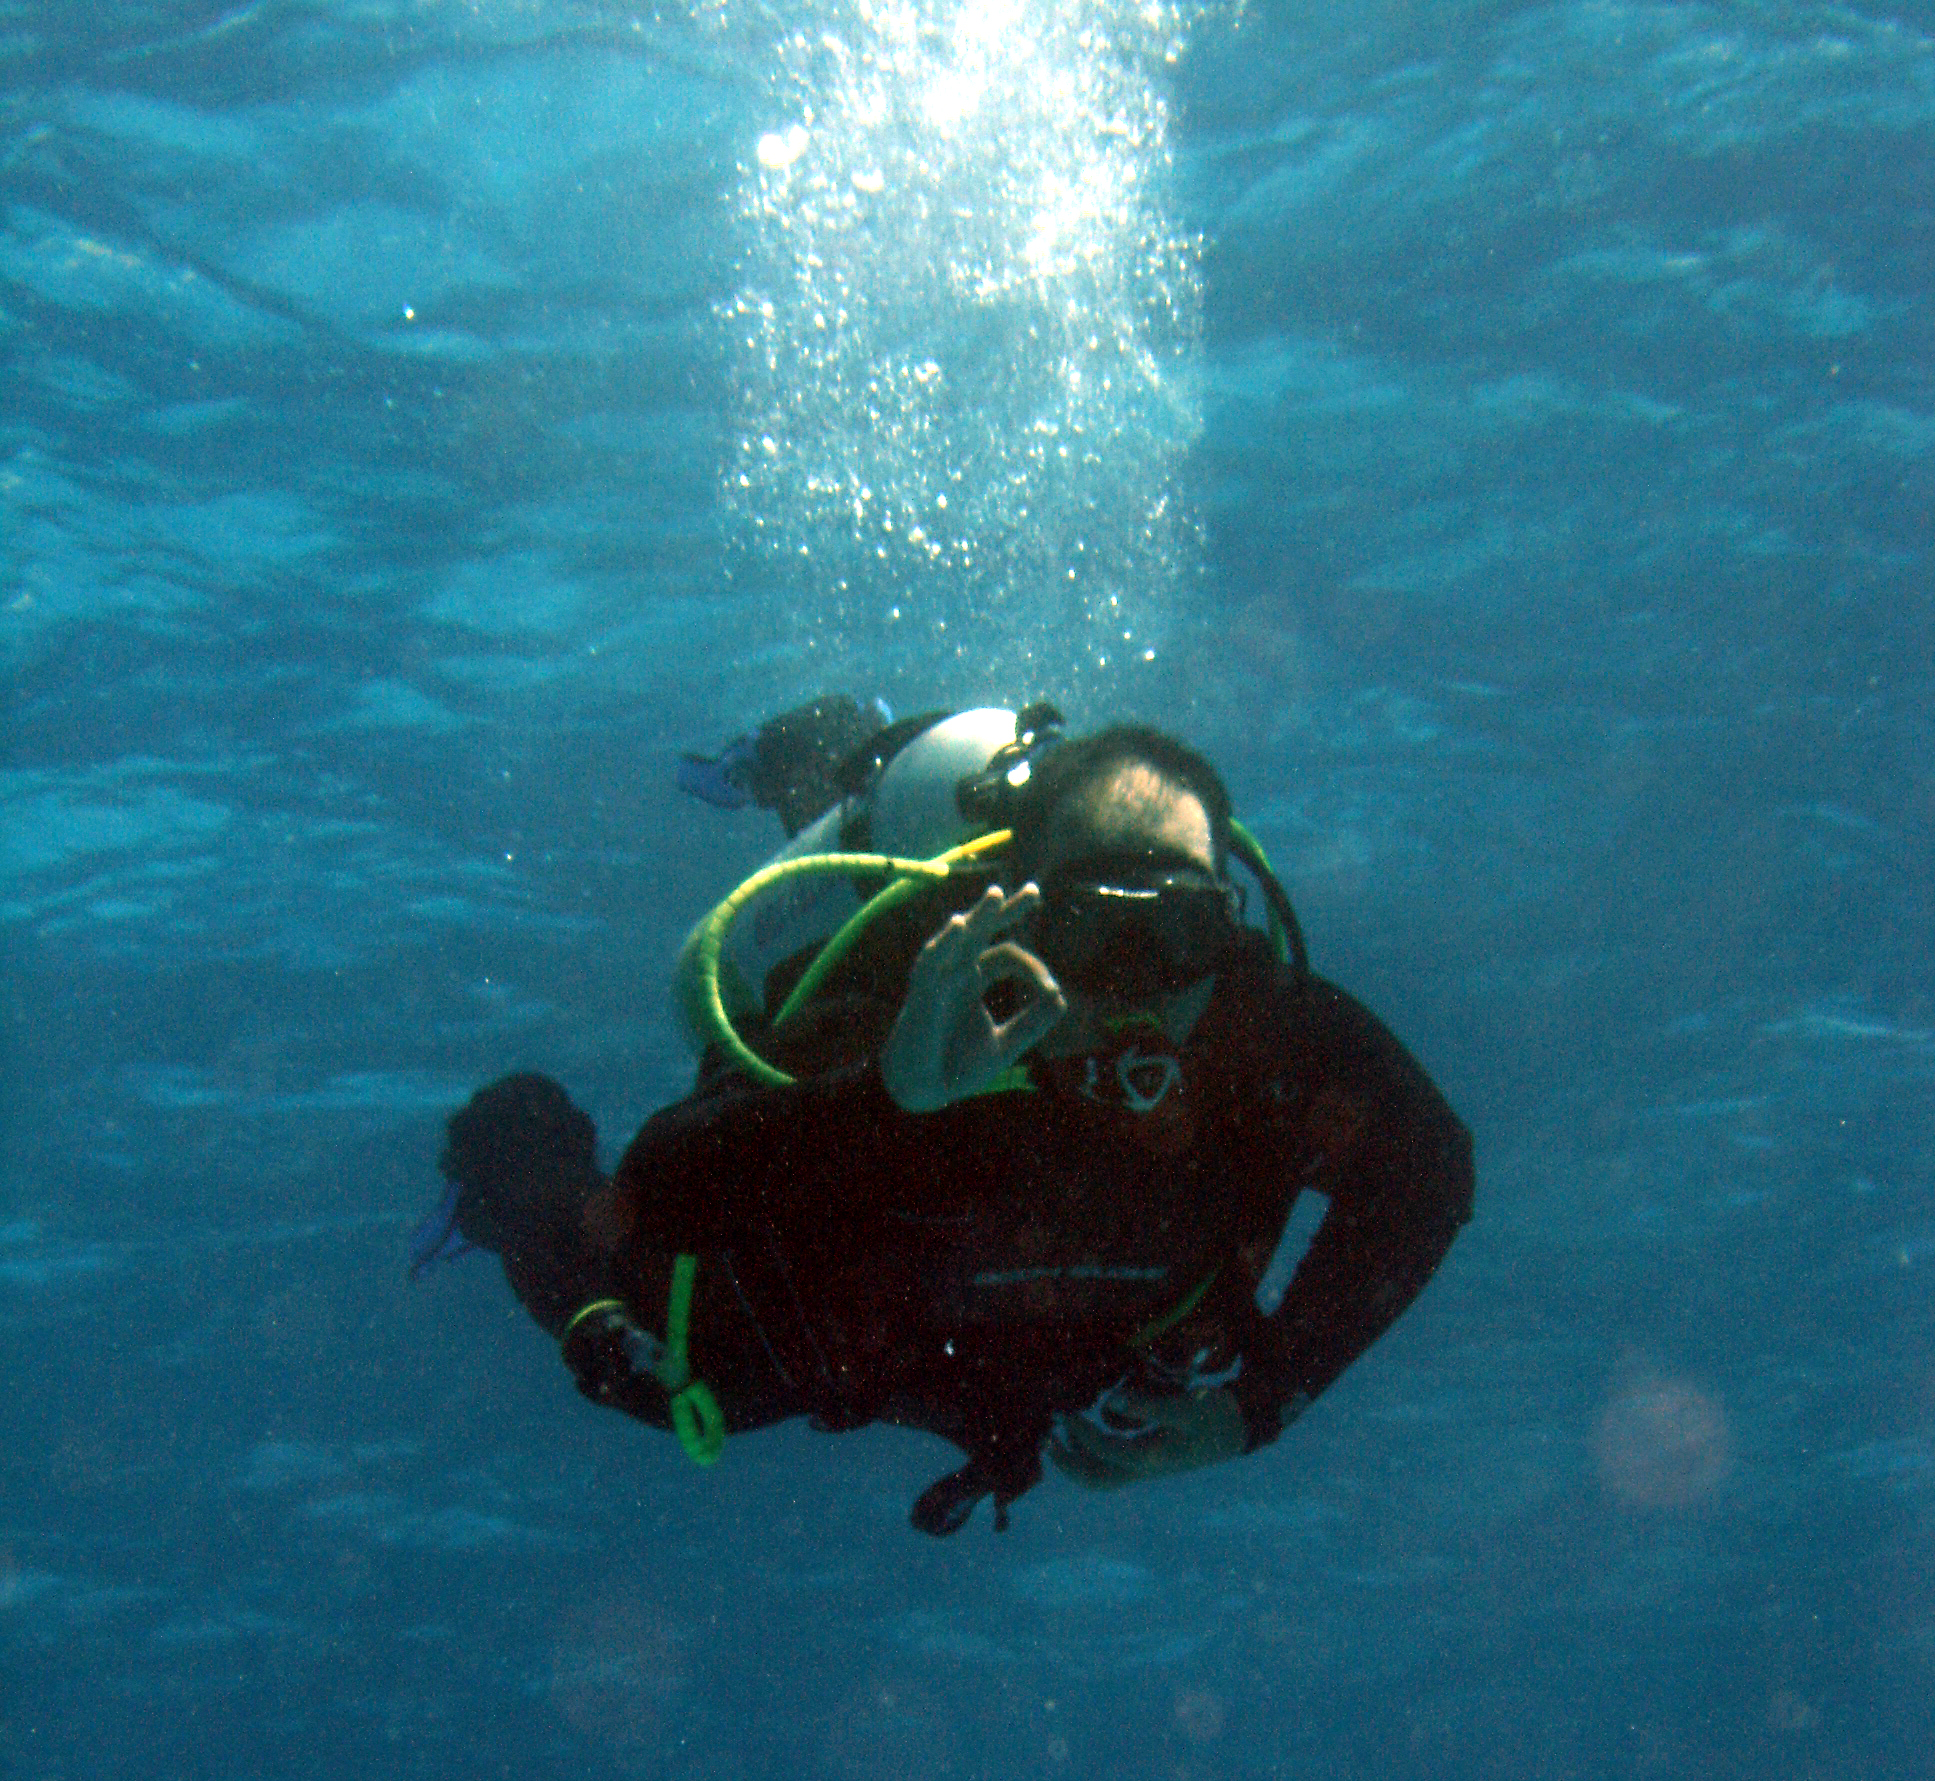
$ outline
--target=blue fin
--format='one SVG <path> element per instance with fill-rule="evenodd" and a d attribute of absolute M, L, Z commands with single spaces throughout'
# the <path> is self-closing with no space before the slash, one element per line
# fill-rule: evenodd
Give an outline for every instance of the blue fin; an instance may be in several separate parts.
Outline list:
<path fill-rule="evenodd" d="M 711 757 L 690 753 L 682 754 L 677 767 L 677 783 L 680 790 L 719 808 L 736 809 L 749 804 L 752 795 L 746 781 L 756 753 L 757 741 L 751 737 L 741 737 L 732 742 L 719 756 Z"/>
<path fill-rule="evenodd" d="M 411 1236 L 409 1278 L 413 1281 L 436 1264 L 455 1260 L 478 1246 L 469 1241 L 457 1227 L 458 1204 L 462 1190 L 460 1184 L 451 1183 L 434 1211 L 418 1224 Z"/>

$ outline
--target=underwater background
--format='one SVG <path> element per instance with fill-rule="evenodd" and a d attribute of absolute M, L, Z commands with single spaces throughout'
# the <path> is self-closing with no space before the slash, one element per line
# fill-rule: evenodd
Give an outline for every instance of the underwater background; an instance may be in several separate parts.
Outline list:
<path fill-rule="evenodd" d="M 1918 4 L 1068 0 L 702 0 L 652 11 L 568 0 L 0 3 L 0 946 L 0 1773 L 9 1776 L 1025 1777 L 1924 1777 L 1935 1614 L 1935 18 Z M 442 1118 L 506 1069 L 548 1069 L 597 1117 L 607 1159 L 691 1074 L 665 985 L 684 928 L 781 840 L 772 820 L 681 798 L 674 763 L 834 687 L 918 708 L 1052 697 L 1078 725 L 1145 716 L 1209 750 L 1297 900 L 1317 968 L 1366 1000 L 1418 1054 L 1478 1137 L 1479 1211 L 1419 1303 L 1280 1443 L 1238 1464 L 1116 1495 L 1048 1480 L 995 1532 L 923 1540 L 905 1514 L 952 1450 L 906 1432 L 754 1434 L 701 1473 L 666 1439 L 588 1407 L 485 1257 L 405 1280 L 409 1228 L 435 1200 Z"/>

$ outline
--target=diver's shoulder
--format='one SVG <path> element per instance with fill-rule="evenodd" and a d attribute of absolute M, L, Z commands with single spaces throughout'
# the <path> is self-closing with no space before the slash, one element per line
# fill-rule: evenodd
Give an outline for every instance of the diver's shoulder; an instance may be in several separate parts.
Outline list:
<path fill-rule="evenodd" d="M 1226 977 L 1225 1009 L 1236 1030 L 1267 1039 L 1293 1053 L 1326 1057 L 1409 1057 L 1402 1043 L 1377 1013 L 1344 987 L 1318 973 L 1278 957 L 1265 938 L 1257 934 L 1253 944 L 1245 944 Z"/>
<path fill-rule="evenodd" d="M 1346 991 L 1321 975 L 1280 956 L 1266 935 L 1248 929 L 1222 972 L 1218 1001 L 1260 1013 L 1267 1010 L 1287 1018 L 1361 1007 Z"/>

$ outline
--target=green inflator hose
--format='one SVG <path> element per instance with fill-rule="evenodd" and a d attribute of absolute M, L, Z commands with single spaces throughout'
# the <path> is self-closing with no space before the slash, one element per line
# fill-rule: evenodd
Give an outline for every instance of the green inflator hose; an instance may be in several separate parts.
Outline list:
<path fill-rule="evenodd" d="M 775 1026 L 787 1020 L 812 996 L 871 923 L 928 884 L 947 879 L 954 869 L 1006 844 L 1012 832 L 1004 829 L 978 836 L 929 860 L 918 860 L 880 854 L 843 852 L 808 855 L 777 861 L 753 874 L 717 905 L 698 930 L 691 947 L 688 971 L 697 999 L 695 1014 L 747 1075 L 769 1086 L 789 1086 L 795 1079 L 754 1052 L 737 1031 L 725 1007 L 720 985 L 722 950 L 731 926 L 750 902 L 776 886 L 797 877 L 834 874 L 846 876 L 891 875 L 892 881 L 879 891 L 826 942 L 775 1017 Z"/>

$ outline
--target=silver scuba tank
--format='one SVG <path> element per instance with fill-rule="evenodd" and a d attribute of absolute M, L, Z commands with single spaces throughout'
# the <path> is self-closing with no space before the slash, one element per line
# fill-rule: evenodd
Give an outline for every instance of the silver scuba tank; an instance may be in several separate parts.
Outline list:
<path fill-rule="evenodd" d="M 864 834 L 859 850 L 902 858 L 929 859 L 981 832 L 984 825 L 964 813 L 957 794 L 962 783 L 982 773 L 997 752 L 1017 741 L 1017 713 L 1001 708 L 977 708 L 940 720 L 896 751 L 868 788 L 836 805 L 797 833 L 765 866 L 806 856 L 853 851 L 851 837 Z M 736 1019 L 762 1010 L 766 977 L 776 966 L 829 939 L 862 905 L 850 876 L 837 871 L 792 877 L 758 898 L 733 922 L 720 952 L 719 989 L 728 1013 Z M 689 1043 L 697 1052 L 707 1043 L 689 994 L 701 921 L 687 937 L 674 974 L 675 999 Z"/>

